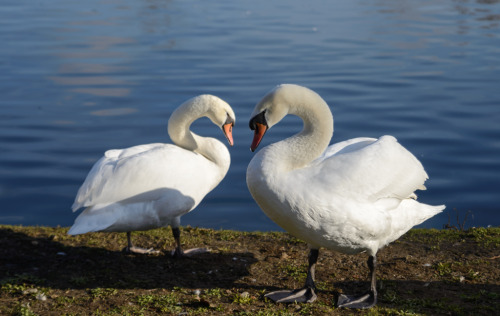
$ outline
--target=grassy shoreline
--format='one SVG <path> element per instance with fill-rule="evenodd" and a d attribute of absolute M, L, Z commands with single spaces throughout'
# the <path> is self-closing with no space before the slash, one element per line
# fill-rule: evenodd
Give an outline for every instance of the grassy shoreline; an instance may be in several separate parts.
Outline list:
<path fill-rule="evenodd" d="M 132 234 L 138 246 L 155 248 L 161 252 L 155 255 L 132 255 L 121 253 L 127 237 L 122 233 L 94 233 L 76 236 L 66 236 L 67 228 L 34 227 L 0 225 L 0 315 L 280 315 L 353 315 L 495 315 L 500 308 L 500 228 L 472 228 L 466 231 L 425 229 L 413 229 L 400 239 L 379 252 L 378 260 L 380 266 L 378 272 L 379 303 L 375 308 L 365 311 L 338 309 L 334 306 L 336 295 L 342 292 L 359 292 L 368 286 L 365 254 L 349 256 L 321 249 L 317 269 L 318 300 L 312 304 L 275 304 L 263 298 L 263 294 L 271 290 L 301 287 L 305 279 L 307 256 L 307 245 L 285 233 L 273 232 L 245 232 L 185 227 L 181 230 L 184 247 L 208 247 L 212 252 L 191 258 L 173 259 L 169 255 L 175 244 L 170 230 L 166 228 Z"/>

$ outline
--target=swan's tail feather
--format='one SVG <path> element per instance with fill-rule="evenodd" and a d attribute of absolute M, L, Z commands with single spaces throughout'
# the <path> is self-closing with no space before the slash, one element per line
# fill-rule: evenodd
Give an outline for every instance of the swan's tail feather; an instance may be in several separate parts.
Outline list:
<path fill-rule="evenodd" d="M 107 214 L 92 212 L 92 206 L 86 209 L 76 218 L 74 223 L 69 230 L 67 234 L 70 235 L 77 235 L 92 232 L 104 231 L 112 225 L 113 225 L 114 220 L 108 215 L 112 215 L 107 213 L 108 216 L 104 216 Z"/>
<path fill-rule="evenodd" d="M 420 203 L 412 199 L 404 199 L 399 206 L 392 214 L 392 231 L 390 239 L 385 242 L 385 245 L 395 240 L 405 233 L 413 227 L 420 224 L 441 212 L 445 209 L 445 205 L 440 205 L 436 206 Z"/>
<path fill-rule="evenodd" d="M 68 232 L 69 235 L 76 235 L 91 232 L 105 231 L 110 232 L 121 232 L 147 230 L 164 226 L 165 220 L 160 218 L 154 206 L 154 200 L 148 203 L 122 204 L 116 203 L 95 205 L 87 208 L 76 218 L 74 223 Z"/>

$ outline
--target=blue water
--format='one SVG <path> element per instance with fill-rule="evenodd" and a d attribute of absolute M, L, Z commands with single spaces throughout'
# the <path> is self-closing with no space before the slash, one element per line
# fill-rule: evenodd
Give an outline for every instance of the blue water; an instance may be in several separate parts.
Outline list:
<path fill-rule="evenodd" d="M 278 230 L 277 226 L 264 216 L 247 191 L 245 180 L 246 167 L 253 155 L 249 150 L 252 134 L 248 127 L 248 120 L 254 106 L 266 92 L 279 83 L 294 83 L 307 86 L 316 91 L 329 103 L 335 118 L 334 142 L 361 136 L 377 137 L 386 134 L 393 135 L 421 160 L 430 177 L 426 185 L 428 190 L 419 194 L 419 200 L 432 204 L 447 204 L 446 212 L 426 222 L 423 226 L 441 228 L 451 218 L 451 224 L 456 224 L 456 213 L 462 218 L 470 211 L 466 226 L 500 225 L 499 199 L 500 177 L 500 0 L 342 1 L 235 1 L 95 0 L 77 1 L 55 0 L 2 0 L 0 13 L 0 224 L 70 226 L 77 215 L 69 211 L 75 194 L 94 162 L 108 149 L 155 142 L 169 142 L 165 124 L 174 108 L 190 97 L 204 93 L 215 94 L 232 104 L 237 116 L 232 153 L 232 165 L 226 178 L 195 211 L 182 218 L 183 225 L 244 230 Z M 289 116 L 267 134 L 261 147 L 301 130 L 301 121 Z M 193 124 L 196 133 L 224 138 L 206 118 Z"/>

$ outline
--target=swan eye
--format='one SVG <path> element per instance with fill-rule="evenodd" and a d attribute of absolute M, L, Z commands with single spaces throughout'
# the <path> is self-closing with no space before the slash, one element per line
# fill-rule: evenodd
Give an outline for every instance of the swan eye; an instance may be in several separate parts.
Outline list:
<path fill-rule="evenodd" d="M 227 127 L 228 125 L 230 126 L 229 129 L 230 133 L 232 130 L 232 126 L 233 128 L 235 124 L 235 120 L 227 113 L 226 121 L 224 123 L 221 128 L 224 129 L 226 125 Z"/>
<path fill-rule="evenodd" d="M 222 125 L 231 124 L 233 127 L 234 125 L 234 119 L 231 118 L 229 114 L 227 114 L 227 117 L 225 123 Z"/>

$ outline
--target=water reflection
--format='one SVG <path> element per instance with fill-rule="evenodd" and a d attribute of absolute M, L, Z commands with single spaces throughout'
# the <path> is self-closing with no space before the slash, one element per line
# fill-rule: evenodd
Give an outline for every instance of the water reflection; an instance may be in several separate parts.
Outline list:
<path fill-rule="evenodd" d="M 127 50 L 120 47 L 125 44 L 135 43 L 133 39 L 108 37 L 83 37 L 81 40 L 87 44 L 77 51 L 69 51 L 57 53 L 57 57 L 63 60 L 57 72 L 60 76 L 51 76 L 47 78 L 57 84 L 65 86 L 72 86 L 71 92 L 88 94 L 93 96 L 114 97 L 124 97 L 130 95 L 131 91 L 131 85 L 138 84 L 129 78 L 124 79 L 120 74 L 130 70 L 130 67 L 123 65 L 131 63 L 130 58 L 127 54 Z M 90 62 L 96 59 L 100 59 L 109 60 L 110 64 L 103 63 L 99 64 Z"/>
<path fill-rule="evenodd" d="M 86 94 L 99 97 L 125 97 L 131 94 L 132 85 L 138 84 L 129 77 L 123 76 L 126 72 L 133 72 L 131 65 L 134 64 L 133 47 L 138 45 L 137 39 L 117 33 L 117 28 L 121 27 L 124 10 L 116 8 L 107 12 L 103 12 L 94 9 L 77 13 L 79 18 L 64 20 L 62 26 L 57 29 L 56 44 L 59 49 L 52 51 L 59 62 L 56 71 L 57 75 L 46 77 L 60 86 L 69 86 L 68 91 L 72 93 Z"/>

